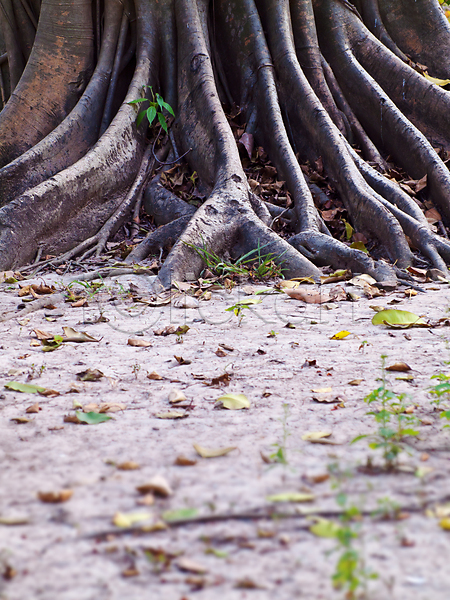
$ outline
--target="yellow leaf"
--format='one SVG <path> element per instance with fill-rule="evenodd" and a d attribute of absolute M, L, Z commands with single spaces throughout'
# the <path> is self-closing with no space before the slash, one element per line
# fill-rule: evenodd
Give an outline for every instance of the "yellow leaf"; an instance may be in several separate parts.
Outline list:
<path fill-rule="evenodd" d="M 309 502 L 315 500 L 315 495 L 308 493 L 303 493 L 294 491 L 292 492 L 284 492 L 279 494 L 268 496 L 267 500 L 271 502 Z"/>
<path fill-rule="evenodd" d="M 199 455 L 204 458 L 213 458 L 223 456 L 236 449 L 236 447 L 217 448 L 215 449 L 210 448 L 206 448 L 194 443 L 193 446 Z"/>
<path fill-rule="evenodd" d="M 430 76 L 428 73 L 424 73 L 424 77 L 429 81 L 434 84 L 440 86 L 445 86 L 449 84 L 450 84 L 450 79 L 446 79 L 444 80 Z"/>
<path fill-rule="evenodd" d="M 330 338 L 332 340 L 341 340 L 345 338 L 349 335 L 351 335 L 351 332 L 343 330 L 337 333 Z"/>
<path fill-rule="evenodd" d="M 217 401 L 222 403 L 223 408 L 231 410 L 237 410 L 246 409 L 250 408 L 250 402 L 244 394 L 238 394 L 230 393 L 220 397 Z"/>
<path fill-rule="evenodd" d="M 330 437 L 332 433 L 331 431 L 317 431 L 313 432 L 308 432 L 303 435 L 302 436 L 302 440 L 307 441 L 314 441 Z"/>
<path fill-rule="evenodd" d="M 450 518 L 448 517 L 444 517 L 446 518 L 441 519 L 439 525 L 440 523 L 441 528 L 442 528 L 445 530 L 450 530 Z"/>
<path fill-rule="evenodd" d="M 147 513 L 137 512 L 125 513 L 117 512 L 114 516 L 112 521 L 117 527 L 126 528 L 130 527 L 136 523 L 146 521 L 152 518 L 152 513 Z"/>
<path fill-rule="evenodd" d="M 323 388 L 313 388 L 311 391 L 314 393 L 323 394 L 332 392 L 332 387 L 325 387 Z"/>

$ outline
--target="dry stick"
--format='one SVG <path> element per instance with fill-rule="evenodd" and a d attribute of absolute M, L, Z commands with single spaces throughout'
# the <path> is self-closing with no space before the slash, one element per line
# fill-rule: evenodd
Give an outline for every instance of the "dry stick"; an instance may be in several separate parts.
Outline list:
<path fill-rule="evenodd" d="M 272 510 L 262 512 L 228 513 L 200 516 L 189 519 L 179 519 L 165 523 L 169 528 L 218 522 L 237 520 L 286 519 L 304 519 L 306 522 L 299 525 L 297 529 L 309 530 L 313 523 L 311 519 L 315 517 L 330 518 L 336 518 L 341 516 L 346 512 L 340 509 L 329 509 L 327 510 L 318 510 L 307 514 L 297 513 L 285 513 Z M 83 539 L 91 539 L 106 538 L 109 536 L 118 536 L 144 534 L 152 533 L 155 531 L 146 531 L 145 526 L 141 527 L 132 527 L 126 528 L 105 530 L 100 532 L 87 534 Z M 424 506 L 420 505 L 412 506 L 400 506 L 400 512 L 419 513 L 424 510 Z M 375 510 L 363 510 L 359 512 L 363 516 L 374 517 Z M 432 502 L 437 503 L 434 499 Z"/>

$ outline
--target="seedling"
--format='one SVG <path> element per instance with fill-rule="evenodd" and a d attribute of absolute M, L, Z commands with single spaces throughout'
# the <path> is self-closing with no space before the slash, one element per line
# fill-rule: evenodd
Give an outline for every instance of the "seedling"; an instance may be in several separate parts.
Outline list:
<path fill-rule="evenodd" d="M 276 449 L 269 457 L 272 462 L 286 465 L 288 464 L 286 443 L 288 438 L 291 434 L 288 429 L 288 419 L 290 415 L 290 405 L 286 403 L 283 403 L 283 416 L 279 419 L 282 425 L 282 434 L 281 441 L 271 445 Z"/>
<path fill-rule="evenodd" d="M 262 302 L 261 298 L 250 297 L 245 299 L 238 301 L 233 305 L 224 310 L 229 312 L 233 311 L 238 318 L 238 326 L 240 327 L 245 316 L 244 309 L 251 309 L 251 306 Z"/>
<path fill-rule="evenodd" d="M 441 405 L 442 400 L 450 400 L 450 375 L 446 375 L 443 373 L 439 373 L 432 376 L 431 379 L 436 379 L 440 382 L 430 389 L 430 393 L 433 397 L 432 403 L 439 409 Z"/>
<path fill-rule="evenodd" d="M 418 435 L 418 431 L 411 428 L 419 422 L 415 416 L 405 413 L 406 407 L 404 401 L 407 395 L 403 394 L 397 395 L 386 387 L 385 364 L 386 356 L 382 355 L 382 385 L 366 396 L 363 400 L 369 405 L 378 402 L 378 408 L 365 414 L 373 416 L 378 427 L 375 432 L 358 436 L 352 440 L 352 444 L 365 438 L 369 440 L 369 448 L 375 450 L 380 449 L 382 452 L 386 470 L 394 470 L 398 465 L 398 457 L 401 452 L 407 449 L 407 444 L 403 441 L 405 437 Z"/>
<path fill-rule="evenodd" d="M 132 367 L 132 372 L 135 376 L 136 380 L 138 378 L 138 374 L 141 369 L 141 365 L 137 363 L 135 363 Z"/>
<path fill-rule="evenodd" d="M 129 105 L 133 105 L 143 103 L 148 103 L 148 107 L 138 113 L 136 120 L 137 128 L 141 123 L 146 116 L 150 126 L 152 125 L 157 116 L 161 128 L 167 133 L 168 129 L 166 118 L 163 111 L 165 110 L 174 117 L 174 112 L 171 106 L 163 100 L 159 93 L 154 93 L 151 86 L 146 85 L 142 87 L 150 90 L 151 99 L 143 98 L 139 98 L 128 102 Z"/>

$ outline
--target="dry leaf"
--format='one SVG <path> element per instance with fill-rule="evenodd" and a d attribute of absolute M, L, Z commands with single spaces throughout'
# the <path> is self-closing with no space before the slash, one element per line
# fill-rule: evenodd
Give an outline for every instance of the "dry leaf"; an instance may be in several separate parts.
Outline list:
<path fill-rule="evenodd" d="M 14 417 L 9 420 L 18 424 L 25 424 L 33 421 L 33 419 L 29 419 L 24 417 Z"/>
<path fill-rule="evenodd" d="M 183 571 L 190 572 L 198 574 L 203 574 L 207 572 L 207 568 L 193 560 L 189 558 L 185 557 L 181 557 L 174 563 L 178 568 Z"/>
<path fill-rule="evenodd" d="M 113 413 L 123 411 L 127 408 L 127 404 L 126 404 L 110 402 L 108 403 L 101 403 L 99 409 L 99 413 L 101 414 L 109 412 Z"/>
<path fill-rule="evenodd" d="M 222 349 L 220 348 L 214 352 L 219 357 L 225 357 L 229 355 Z"/>
<path fill-rule="evenodd" d="M 151 519 L 153 515 L 150 513 L 143 513 L 139 512 L 125 513 L 117 512 L 114 516 L 112 520 L 113 524 L 117 526 L 117 527 L 126 528 L 132 527 L 134 524 L 142 522 Z"/>
<path fill-rule="evenodd" d="M 60 392 L 55 390 L 50 389 L 46 389 L 43 391 L 38 391 L 39 395 L 46 397 L 50 397 L 51 398 L 56 397 L 60 395 Z"/>
<path fill-rule="evenodd" d="M 73 490 L 69 489 L 63 489 L 59 491 L 43 492 L 38 492 L 38 497 L 42 502 L 47 503 L 60 503 L 68 501 L 73 495 Z"/>
<path fill-rule="evenodd" d="M 243 394 L 230 393 L 224 395 L 217 399 L 217 402 L 224 408 L 229 410 L 233 410 L 250 409 L 250 403 L 246 396 Z"/>
<path fill-rule="evenodd" d="M 85 381 L 99 381 L 104 375 L 100 370 L 96 369 L 88 369 L 85 371 L 80 372 L 76 375 L 78 380 Z"/>
<path fill-rule="evenodd" d="M 174 411 L 167 411 L 169 412 L 157 413 L 156 412 L 155 417 L 161 419 L 179 419 L 186 418 L 190 415 L 186 412 Z"/>
<path fill-rule="evenodd" d="M 230 375 L 227 372 L 222 375 L 212 379 L 210 384 L 206 385 L 216 386 L 220 387 L 222 385 L 226 387 L 227 386 L 228 386 L 231 379 Z"/>
<path fill-rule="evenodd" d="M 99 411 L 99 409 L 98 404 L 94 403 L 88 403 L 90 404 L 83 405 L 82 409 L 84 413 L 94 412 L 98 413 Z"/>
<path fill-rule="evenodd" d="M 404 362 L 400 362 L 392 365 L 386 368 L 387 371 L 404 372 L 410 371 L 411 367 L 405 363 Z"/>
<path fill-rule="evenodd" d="M 27 408 L 25 412 L 28 414 L 32 414 L 37 413 L 41 410 L 38 403 L 35 403 Z"/>
<path fill-rule="evenodd" d="M 127 344 L 130 345 L 128 346 L 145 348 L 152 347 L 152 343 L 149 341 L 142 339 L 137 339 L 129 338 Z"/>
<path fill-rule="evenodd" d="M 306 303 L 321 304 L 330 301 L 330 297 L 329 293 L 321 290 L 309 290 L 305 288 L 299 287 L 294 289 L 288 288 L 283 288 L 283 291 L 290 297 L 294 299 L 302 301 Z"/>
<path fill-rule="evenodd" d="M 120 463 L 117 465 L 117 469 L 127 471 L 140 469 L 140 465 L 138 463 L 131 461 L 127 461 L 125 462 Z"/>
<path fill-rule="evenodd" d="M 322 394 L 331 393 L 332 391 L 332 387 L 326 387 L 322 388 L 314 388 L 311 390 L 313 393 Z"/>
<path fill-rule="evenodd" d="M 179 365 L 187 365 L 191 364 L 192 361 L 188 359 L 184 359 L 183 357 L 174 355 L 174 359 L 175 358 Z"/>
<path fill-rule="evenodd" d="M 187 399 L 184 393 L 180 390 L 174 388 L 170 391 L 168 399 L 171 404 L 176 404 L 187 400 Z"/>
<path fill-rule="evenodd" d="M 175 308 L 190 309 L 198 308 L 199 304 L 197 299 L 189 295 L 183 294 L 175 299 L 172 304 Z"/>
<path fill-rule="evenodd" d="M 223 456 L 238 448 L 236 447 L 216 448 L 214 449 L 210 448 L 206 448 L 194 443 L 193 446 L 197 453 L 203 458 L 214 458 Z"/>
<path fill-rule="evenodd" d="M 98 342 L 100 341 L 91 336 L 85 332 L 78 332 L 70 327 L 63 327 L 64 335 L 63 342 L 74 342 L 78 343 L 87 342 Z"/>
<path fill-rule="evenodd" d="M 136 488 L 139 493 L 144 494 L 153 493 L 162 497 L 167 497 L 173 494 L 172 490 L 166 479 L 160 475 L 155 475 L 150 481 L 145 484 L 141 485 Z"/>
<path fill-rule="evenodd" d="M 192 466 L 198 463 L 195 459 L 191 459 L 183 455 L 179 455 L 175 460 L 174 464 L 178 466 Z"/>
<path fill-rule="evenodd" d="M 88 305 L 87 304 L 87 298 L 81 298 L 75 302 L 71 303 L 71 307 L 76 308 L 84 306 Z"/>
<path fill-rule="evenodd" d="M 120 574 L 124 577 L 132 577 L 140 575 L 140 571 L 135 567 L 131 567 L 125 570 Z"/>
<path fill-rule="evenodd" d="M 163 378 L 162 376 L 157 373 L 158 372 L 152 371 L 154 372 L 150 373 L 147 374 L 147 378 L 151 380 L 162 380 Z"/>
<path fill-rule="evenodd" d="M 45 341 L 51 339 L 53 339 L 54 335 L 47 332 L 43 330 L 38 329 L 34 329 L 33 331 L 35 334 L 38 340 L 41 340 Z"/>
<path fill-rule="evenodd" d="M 314 432 L 308 432 L 303 435 L 302 436 L 302 440 L 312 442 L 323 439 L 324 438 L 328 438 L 333 433 L 330 431 L 316 431 Z"/>
<path fill-rule="evenodd" d="M 358 386 L 365 380 L 361 379 L 355 379 L 348 382 L 348 385 L 354 386 Z"/>

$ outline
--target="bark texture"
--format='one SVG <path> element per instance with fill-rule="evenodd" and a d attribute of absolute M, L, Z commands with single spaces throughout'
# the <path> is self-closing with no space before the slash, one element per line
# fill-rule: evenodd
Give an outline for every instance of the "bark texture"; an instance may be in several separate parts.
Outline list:
<path fill-rule="evenodd" d="M 18 268 L 45 254 L 61 255 L 54 263 L 79 255 L 100 254 L 113 234 L 127 221 L 138 222 L 142 205 L 158 227 L 127 257 L 129 263 L 171 247 L 157 279 L 160 288 L 201 272 L 204 263 L 195 246 L 235 257 L 261 248 L 281 263 L 286 277 L 319 276 L 318 266 L 327 265 L 371 274 L 382 284 L 395 285 L 396 271 L 424 261 L 448 275 L 450 245 L 446 228 L 450 225 L 450 176 L 447 164 L 450 153 L 450 93 L 441 79 L 450 78 L 450 26 L 437 0 L 190 0 L 51 0 L 14 2 L 3 0 L 0 19 L 0 269 Z M 306 177 L 302 163 L 322 167 L 358 234 L 377 241 L 375 258 L 332 236 L 321 214 L 329 198 Z M 264 149 L 293 201 L 287 209 L 268 204 L 255 195 L 246 173 L 253 146 Z M 199 207 L 187 203 L 165 187 L 159 173 L 185 161 L 199 179 L 197 185 L 206 198 Z M 169 120 L 169 134 L 136 117 L 158 94 L 174 109 L 174 120 L 161 103 L 157 110 Z M 420 198 L 391 174 L 393 162 L 414 182 L 422 181 Z M 422 205 L 435 206 L 436 226 L 423 214 Z M 289 223 L 290 237 L 275 231 L 278 220 Z"/>

